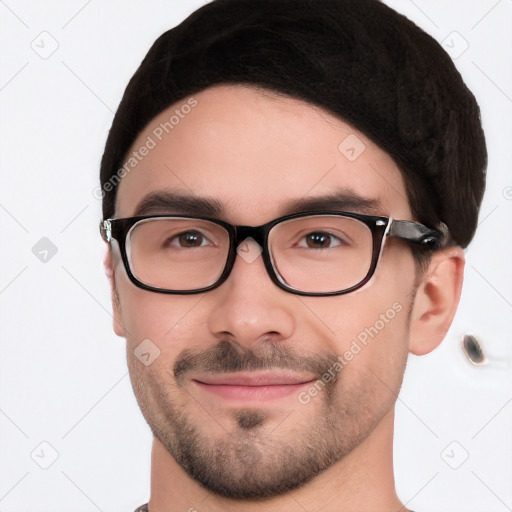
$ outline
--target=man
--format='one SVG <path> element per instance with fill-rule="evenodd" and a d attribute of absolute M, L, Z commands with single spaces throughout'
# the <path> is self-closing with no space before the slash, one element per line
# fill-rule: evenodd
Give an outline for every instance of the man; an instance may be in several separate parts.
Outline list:
<path fill-rule="evenodd" d="M 442 342 L 456 311 L 463 281 L 464 251 L 474 233 L 485 184 L 486 150 L 477 104 L 443 49 L 418 27 L 377 0 L 215 0 L 157 39 L 129 84 L 111 127 L 101 165 L 101 181 L 104 192 L 101 233 L 109 248 L 104 263 L 111 283 L 115 333 L 126 338 L 129 370 L 136 398 L 154 435 L 150 502 L 139 511 L 387 511 L 406 510 L 395 491 L 392 456 L 394 408 L 409 353 L 428 354 Z"/>

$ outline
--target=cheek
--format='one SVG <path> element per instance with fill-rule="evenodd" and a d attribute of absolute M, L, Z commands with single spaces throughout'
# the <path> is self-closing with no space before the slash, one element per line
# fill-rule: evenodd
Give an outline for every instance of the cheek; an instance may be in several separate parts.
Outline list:
<path fill-rule="evenodd" d="M 176 295 L 155 293 L 138 288 L 130 282 L 125 272 L 122 270 L 116 274 L 117 286 L 119 292 L 122 320 L 126 330 L 127 348 L 133 351 L 145 340 L 150 340 L 166 358 L 183 349 L 183 341 L 191 348 L 199 344 L 204 344 L 206 338 L 203 332 L 206 321 L 202 318 L 200 304 L 203 295 Z"/>
<path fill-rule="evenodd" d="M 153 427 L 159 423 L 158 417 L 165 418 L 167 415 L 169 420 L 174 421 L 173 412 L 176 407 L 182 407 L 182 401 L 176 391 L 173 378 L 170 372 L 172 366 L 162 354 L 149 365 L 143 364 L 137 357 L 133 357 L 133 353 L 128 358 L 128 368 L 133 391 L 141 411 L 149 425 Z"/>
<path fill-rule="evenodd" d="M 329 349 L 343 358 L 346 369 L 356 373 L 369 369 L 380 376 L 400 374 L 407 360 L 409 339 L 409 321 L 408 316 L 412 300 L 411 293 L 414 282 L 414 262 L 409 254 L 398 254 L 398 258 L 382 258 L 378 271 L 369 283 L 360 290 L 348 295 L 307 301 L 309 309 L 313 311 L 331 331 Z"/>
<path fill-rule="evenodd" d="M 361 302 L 357 301 L 351 306 L 355 309 L 346 310 L 340 317 L 346 327 L 338 324 L 335 345 L 332 349 L 337 354 L 341 364 L 340 379 L 337 386 L 335 402 L 341 407 L 345 408 L 347 416 L 358 416 L 358 421 L 365 425 L 364 416 L 369 424 L 382 417 L 393 405 L 400 390 L 408 356 L 408 332 L 407 307 L 399 300 L 392 302 L 385 300 L 373 302 L 367 300 Z"/>

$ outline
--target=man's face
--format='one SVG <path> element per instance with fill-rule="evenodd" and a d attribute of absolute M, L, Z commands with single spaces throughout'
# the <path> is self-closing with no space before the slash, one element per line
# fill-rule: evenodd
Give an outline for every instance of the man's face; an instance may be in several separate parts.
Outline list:
<path fill-rule="evenodd" d="M 351 294 L 326 297 L 306 297 L 286 292 L 271 282 L 260 256 L 250 263 L 238 255 L 229 279 L 213 291 L 195 295 L 167 295 L 138 289 L 130 281 L 117 257 L 114 266 L 119 303 L 115 308 L 116 332 L 126 338 L 130 376 L 139 405 L 154 434 L 187 473 L 214 492 L 226 496 L 244 498 L 272 496 L 294 488 L 333 466 L 354 450 L 361 450 L 379 427 L 393 425 L 393 408 L 401 383 L 408 352 L 409 312 L 414 292 L 415 268 L 410 250 L 400 242 L 388 238 L 374 277 L 366 286 Z M 187 99 L 163 112 L 139 135 L 130 152 L 142 147 L 150 137 L 158 143 L 118 185 L 116 218 L 133 216 L 140 202 L 150 193 L 164 191 L 217 201 L 224 210 L 217 217 L 236 225 L 261 225 L 284 214 L 291 201 L 304 201 L 338 192 L 375 200 L 379 206 L 372 213 L 412 220 L 402 177 L 393 160 L 367 138 L 340 120 L 303 102 L 239 86 L 219 86 L 196 94 L 194 109 L 182 109 L 179 121 L 159 142 L 154 133 Z M 152 340 L 149 351 L 160 355 L 147 367 L 133 352 L 146 339 Z M 159 208 L 154 214 L 186 212 Z"/>

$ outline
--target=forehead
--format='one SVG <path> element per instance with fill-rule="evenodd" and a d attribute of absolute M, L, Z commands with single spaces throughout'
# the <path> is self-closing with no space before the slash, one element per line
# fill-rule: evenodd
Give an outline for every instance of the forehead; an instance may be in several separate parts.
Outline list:
<path fill-rule="evenodd" d="M 305 204 L 323 196 L 348 198 L 348 210 L 358 210 L 357 201 L 361 203 L 361 210 L 365 212 L 364 202 L 375 207 L 368 213 L 389 214 L 396 218 L 408 218 L 410 213 L 402 175 L 391 157 L 349 124 L 310 104 L 268 91 L 257 90 L 239 85 L 224 85 L 210 88 L 175 104 L 154 118 L 139 135 L 127 154 L 123 176 L 118 186 L 115 217 L 133 216 L 147 197 L 162 192 L 216 202 L 215 216 L 236 224 L 257 224 L 289 212 L 295 203 Z"/>

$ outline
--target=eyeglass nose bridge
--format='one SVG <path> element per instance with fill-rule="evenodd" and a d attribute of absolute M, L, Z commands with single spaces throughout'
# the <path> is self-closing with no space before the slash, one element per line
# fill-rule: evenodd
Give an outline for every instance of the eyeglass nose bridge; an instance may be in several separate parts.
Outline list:
<path fill-rule="evenodd" d="M 237 255 L 239 255 L 237 250 L 241 244 L 249 238 L 255 241 L 261 248 L 262 252 L 261 254 L 266 271 L 271 281 L 280 286 L 279 279 L 272 264 L 267 243 L 268 235 L 271 225 L 263 225 L 261 226 L 233 226 L 233 230 L 231 233 L 231 248 L 223 275 L 220 281 L 217 285 L 221 284 L 228 279 L 234 266 Z M 246 259 L 242 257 L 246 262 Z"/>
<path fill-rule="evenodd" d="M 265 249 L 266 230 L 264 226 L 260 226 L 256 227 L 252 226 L 235 226 L 235 235 L 234 240 L 235 250 L 243 242 L 248 238 L 251 238 L 260 245 L 263 250 Z"/>

